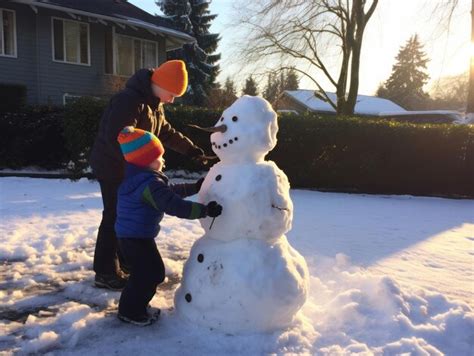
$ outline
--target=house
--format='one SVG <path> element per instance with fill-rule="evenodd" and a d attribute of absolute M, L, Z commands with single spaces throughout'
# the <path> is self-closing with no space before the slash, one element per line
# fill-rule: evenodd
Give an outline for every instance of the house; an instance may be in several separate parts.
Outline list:
<path fill-rule="evenodd" d="M 378 117 L 400 121 L 431 123 L 464 123 L 463 116 L 460 112 L 451 110 L 437 110 L 409 111 L 387 99 L 372 96 L 362 95 L 358 94 L 354 112 L 356 115 L 372 117 Z M 336 111 L 329 103 L 317 97 L 314 90 L 287 90 L 282 93 L 276 101 L 275 106 L 278 112 L 285 112 L 302 113 L 308 111 L 325 114 L 335 115 Z M 336 102 L 336 93 L 326 93 L 333 102 Z"/>
<path fill-rule="evenodd" d="M 150 14 L 124 0 L 14 0 L 8 1 L 0 0 L 0 83 L 19 84 L 27 86 L 27 103 L 32 104 L 63 104 L 72 98 L 85 95 L 101 97 L 111 95 L 123 86 L 125 82 L 138 68 L 155 67 L 166 60 L 166 52 L 196 40 L 192 37 L 176 30 L 170 20 Z"/>
<path fill-rule="evenodd" d="M 278 111 L 287 110 L 292 110 L 300 113 L 308 111 L 326 114 L 336 114 L 336 110 L 328 103 L 319 98 L 314 95 L 315 91 L 313 90 L 285 90 L 277 100 L 275 105 Z M 366 116 L 377 116 L 382 112 L 405 112 L 406 110 L 389 100 L 372 96 L 358 95 L 355 107 L 355 114 Z M 337 99 L 336 94 L 327 92 L 327 94 L 331 100 L 335 103 Z"/>

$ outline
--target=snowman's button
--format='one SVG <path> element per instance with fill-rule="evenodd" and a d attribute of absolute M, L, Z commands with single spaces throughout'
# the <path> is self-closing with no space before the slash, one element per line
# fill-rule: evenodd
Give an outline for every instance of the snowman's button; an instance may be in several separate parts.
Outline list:
<path fill-rule="evenodd" d="M 227 143 L 224 143 L 223 146 L 226 147 L 227 147 Z"/>
<path fill-rule="evenodd" d="M 190 293 L 188 293 L 185 295 L 185 299 L 189 304 L 192 300 L 192 297 Z"/>
<path fill-rule="evenodd" d="M 238 122 L 238 117 L 237 116 L 233 116 L 232 119 L 232 121 L 236 122 L 237 120 Z"/>
<path fill-rule="evenodd" d="M 215 178 L 216 181 L 220 181 L 222 177 L 221 175 L 217 175 Z"/>
<path fill-rule="evenodd" d="M 235 137 L 234 140 L 237 141 L 238 141 L 238 137 Z"/>
<path fill-rule="evenodd" d="M 222 149 L 221 148 L 220 144 L 219 146 L 217 146 L 218 149 Z"/>
<path fill-rule="evenodd" d="M 233 142 L 232 138 L 231 140 L 230 138 L 229 143 L 232 144 Z"/>
<path fill-rule="evenodd" d="M 198 262 L 201 263 L 203 262 L 204 258 L 203 254 L 199 254 L 197 258 Z"/>

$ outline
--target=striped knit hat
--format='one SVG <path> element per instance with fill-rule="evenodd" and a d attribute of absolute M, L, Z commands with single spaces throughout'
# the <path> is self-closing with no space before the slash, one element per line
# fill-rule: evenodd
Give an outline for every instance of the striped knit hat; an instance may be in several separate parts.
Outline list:
<path fill-rule="evenodd" d="M 127 126 L 120 132 L 117 140 L 120 143 L 120 147 L 126 161 L 135 165 L 143 167 L 147 167 L 154 161 L 164 154 L 164 149 L 160 140 L 152 133 L 131 126 Z"/>

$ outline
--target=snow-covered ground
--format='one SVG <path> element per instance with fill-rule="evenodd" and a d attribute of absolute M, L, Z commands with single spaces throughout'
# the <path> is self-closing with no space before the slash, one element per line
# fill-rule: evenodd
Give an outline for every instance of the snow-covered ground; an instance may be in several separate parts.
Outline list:
<path fill-rule="evenodd" d="M 295 208 L 293 228 L 288 235 L 289 242 L 307 259 L 311 275 L 310 297 L 290 329 L 261 334 L 231 335 L 187 324 L 173 313 L 173 294 L 179 283 L 183 264 L 193 243 L 203 232 L 198 222 L 165 217 L 157 243 L 166 263 L 168 280 L 158 289 L 152 305 L 163 309 L 163 316 L 158 323 L 146 328 L 139 328 L 121 323 L 115 316 L 119 293 L 93 288 L 92 260 L 97 229 L 101 214 L 101 203 L 98 184 L 94 182 L 0 177 L 0 354 L 46 352 L 57 354 L 125 354 L 145 355 L 157 353 L 165 355 L 255 355 L 271 353 L 318 354 L 336 355 L 351 354 L 472 355 L 474 346 L 474 201 L 404 196 L 353 195 L 295 190 L 291 192 Z"/>

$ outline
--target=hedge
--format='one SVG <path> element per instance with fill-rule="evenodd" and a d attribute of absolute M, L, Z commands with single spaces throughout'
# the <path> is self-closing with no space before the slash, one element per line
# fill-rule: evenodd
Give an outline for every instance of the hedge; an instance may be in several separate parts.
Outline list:
<path fill-rule="evenodd" d="M 66 143 L 63 131 L 62 120 L 63 122 L 63 110 L 59 108 L 39 107 L 32 108 L 30 107 L 19 112 L 11 113 L 4 113 L 0 114 L 0 132 L 2 132 L 2 145 L 0 145 L 0 167 L 17 169 L 29 166 L 37 166 L 49 169 L 63 168 L 70 159 L 70 154 L 66 147 Z"/>
<path fill-rule="evenodd" d="M 268 155 L 268 159 L 274 160 L 288 176 L 293 187 L 352 192 L 474 197 L 474 126 L 460 126 L 449 124 L 415 124 L 357 118 L 346 118 L 326 117 L 313 114 L 298 115 L 286 114 L 279 117 L 278 146 Z M 84 98 L 68 106 L 63 114 L 62 125 L 57 126 L 59 112 L 41 121 L 45 127 L 56 126 L 55 130 L 44 128 L 42 135 L 46 135 L 45 142 L 54 141 L 56 146 L 50 148 L 56 164 L 61 160 L 64 166 L 71 158 L 79 170 L 87 165 L 86 161 L 98 127 L 99 120 L 106 102 Z M 205 126 L 213 126 L 220 116 L 220 111 L 176 106 L 166 108 L 167 119 L 175 128 L 191 138 L 208 153 L 212 155 L 208 134 L 189 127 L 190 123 Z M 184 157 L 168 150 L 166 154 L 167 168 L 195 170 L 200 168 Z M 23 157 L 12 159 L 23 151 L 15 150 L 10 143 L 5 150 L 0 152 L 0 165 L 5 166 L 14 162 L 16 166 L 25 161 Z M 27 123 L 21 120 L 9 129 L 13 132 Z M 0 116 L 0 125 L 5 125 L 4 118 Z M 57 139 L 62 133 L 65 139 Z M 18 144 L 22 143 L 23 139 L 18 139 Z"/>
<path fill-rule="evenodd" d="M 13 84 L 4 83 L 0 83 L 0 113 L 13 112 L 19 111 L 26 103 L 26 99 L 27 89 L 25 85 Z"/>

